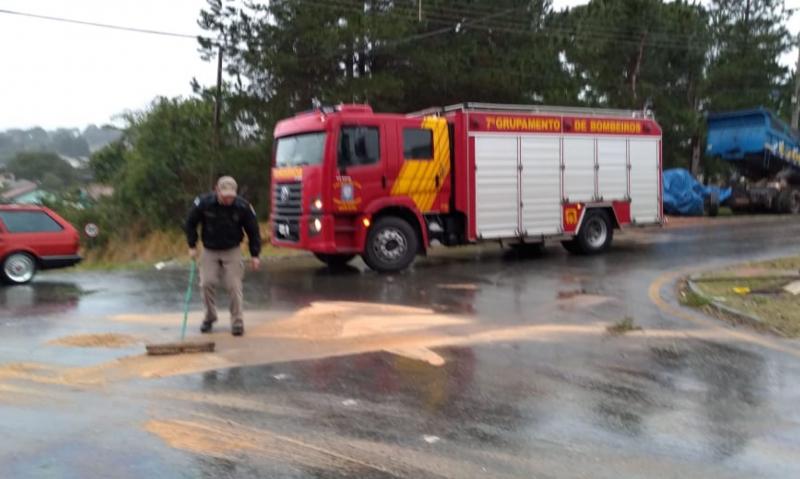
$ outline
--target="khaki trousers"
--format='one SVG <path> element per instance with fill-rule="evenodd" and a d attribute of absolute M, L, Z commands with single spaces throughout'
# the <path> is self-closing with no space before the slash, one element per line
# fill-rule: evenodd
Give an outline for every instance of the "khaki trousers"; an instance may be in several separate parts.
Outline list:
<path fill-rule="evenodd" d="M 205 320 L 215 321 L 217 317 L 216 304 L 215 299 L 217 286 L 221 283 L 227 291 L 230 299 L 230 316 L 231 324 L 242 319 L 242 306 L 243 300 L 242 281 L 244 274 L 244 265 L 240 247 L 227 250 L 215 250 L 203 249 L 200 261 L 200 282 L 203 293 L 205 309 Z"/>

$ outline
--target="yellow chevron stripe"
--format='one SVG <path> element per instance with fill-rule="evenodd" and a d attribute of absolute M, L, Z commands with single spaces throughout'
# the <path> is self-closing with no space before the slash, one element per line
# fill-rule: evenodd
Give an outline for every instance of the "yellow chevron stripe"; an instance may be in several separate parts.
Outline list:
<path fill-rule="evenodd" d="M 434 142 L 434 158 L 430 160 L 406 160 L 403 165 L 391 191 L 392 196 L 406 195 L 410 197 L 420 211 L 424 213 L 432 210 L 433 204 L 439 194 L 450 171 L 450 147 L 446 120 L 438 117 L 425 117 L 422 122 L 421 127 L 432 130 Z M 439 188 L 436 188 L 435 179 L 438 174 L 440 182 Z"/>

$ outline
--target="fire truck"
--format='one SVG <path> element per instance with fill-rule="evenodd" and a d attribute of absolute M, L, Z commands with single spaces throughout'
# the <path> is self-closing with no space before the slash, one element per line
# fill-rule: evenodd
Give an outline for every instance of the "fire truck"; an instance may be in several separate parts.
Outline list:
<path fill-rule="evenodd" d="M 342 266 L 359 254 L 370 268 L 382 272 L 402 271 L 434 244 L 454 246 L 494 240 L 514 246 L 539 245 L 550 239 L 559 241 L 572 254 L 597 254 L 609 248 L 615 230 L 635 225 L 662 224 L 661 129 L 652 116 L 642 111 L 469 103 L 405 114 L 374 113 L 369 105 L 350 104 L 322 107 L 281 121 L 275 126 L 272 180 L 271 242 L 274 246 L 308 250 L 329 266 Z"/>

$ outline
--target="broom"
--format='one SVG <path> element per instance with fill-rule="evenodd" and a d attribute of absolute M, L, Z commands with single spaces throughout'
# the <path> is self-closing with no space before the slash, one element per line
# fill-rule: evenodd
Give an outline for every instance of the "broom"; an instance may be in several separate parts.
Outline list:
<path fill-rule="evenodd" d="M 180 341 L 176 343 L 150 344 L 146 345 L 146 350 L 148 355 L 170 355 L 188 353 L 194 353 L 213 352 L 215 348 L 215 343 L 211 341 L 203 342 L 185 342 L 185 335 L 188 317 L 189 305 L 191 299 L 193 286 L 196 272 L 196 262 L 193 258 L 190 269 L 189 283 L 185 294 L 184 307 L 184 311 Z"/>

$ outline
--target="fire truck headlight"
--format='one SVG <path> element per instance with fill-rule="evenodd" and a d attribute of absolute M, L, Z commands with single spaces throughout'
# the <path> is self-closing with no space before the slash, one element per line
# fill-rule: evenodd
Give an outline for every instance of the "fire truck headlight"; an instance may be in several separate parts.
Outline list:
<path fill-rule="evenodd" d="M 311 221 L 309 227 L 312 234 L 319 234 L 321 231 L 323 226 L 322 221 L 320 218 L 316 218 Z"/>
<path fill-rule="evenodd" d="M 321 211 L 323 207 L 323 203 L 321 199 L 321 198 L 318 197 L 313 201 L 311 206 L 313 211 Z"/>

